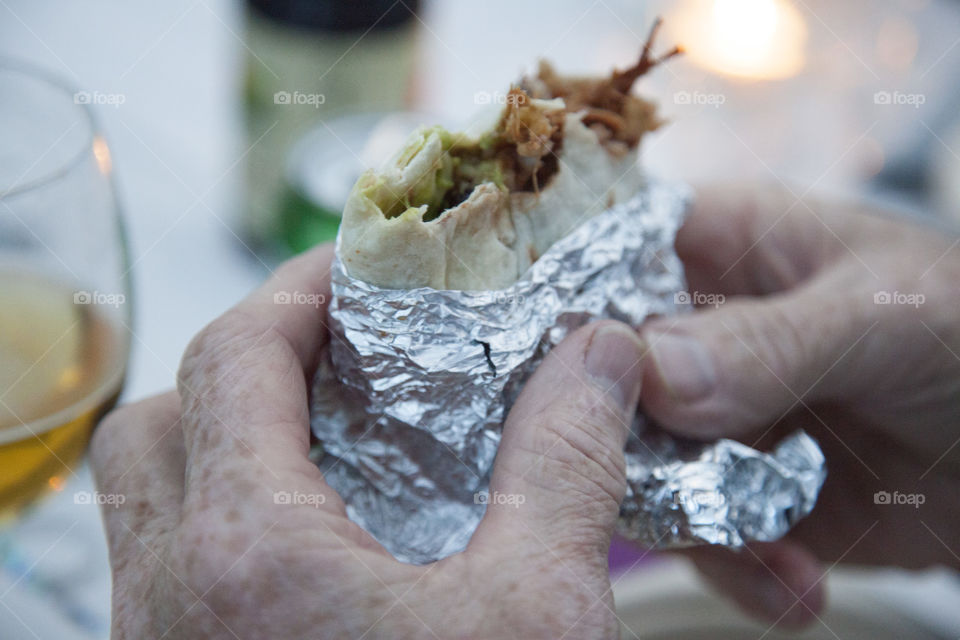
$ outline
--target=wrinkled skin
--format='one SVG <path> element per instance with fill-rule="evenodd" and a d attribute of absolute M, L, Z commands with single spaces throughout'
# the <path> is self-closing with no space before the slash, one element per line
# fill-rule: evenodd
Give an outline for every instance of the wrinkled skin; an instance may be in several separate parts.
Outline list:
<path fill-rule="evenodd" d="M 704 190 L 676 242 L 694 292 L 725 295 L 725 303 L 684 317 L 656 319 L 640 329 L 641 344 L 625 326 L 605 321 L 577 331 L 551 353 L 527 385 L 507 420 L 490 490 L 524 498 L 523 505 L 492 505 L 466 551 L 424 568 L 400 564 L 345 517 L 343 504 L 308 458 L 307 383 L 326 335 L 324 306 L 271 304 L 277 291 L 328 293 L 329 247 L 320 248 L 284 266 L 263 288 L 201 332 L 185 353 L 176 391 L 118 409 L 102 423 L 93 441 L 92 460 L 101 492 L 124 494 L 124 505 L 104 510 L 114 576 L 113 638 L 291 638 L 316 637 L 609 638 L 618 635 L 605 559 L 624 486 L 622 449 L 626 425 L 640 395 L 645 410 L 672 431 L 701 438 L 728 436 L 762 446 L 799 425 L 819 438 L 831 472 L 816 510 L 785 539 L 740 552 L 701 548 L 690 554 L 709 580 L 753 614 L 791 626 L 813 621 L 824 605 L 823 578 L 834 561 L 921 567 L 939 563 L 959 567 L 956 528 L 960 482 L 960 324 L 957 319 L 960 254 L 952 236 L 876 216 L 860 207 L 797 201 L 782 190 Z M 881 490 L 925 494 L 922 507 L 875 504 L 872 494 Z M 923 293 L 920 307 L 873 304 L 876 291 Z M 313 496 L 312 504 L 276 504 L 277 491 Z"/>
<path fill-rule="evenodd" d="M 104 510 L 113 570 L 113 635 L 114 639 L 186 638 L 510 638 L 609 638 L 618 633 L 605 557 L 624 487 L 622 450 L 628 417 L 636 410 L 639 392 L 641 346 L 632 328 L 612 322 L 597 323 L 572 334 L 543 364 L 509 415 L 490 491 L 522 498 L 522 504 L 491 504 L 467 551 L 428 566 L 402 565 L 345 516 L 344 505 L 308 457 L 307 383 L 326 335 L 324 306 L 272 304 L 278 291 L 329 293 L 330 247 L 322 247 L 284 266 L 268 284 L 201 332 L 183 356 L 177 390 L 115 411 L 98 427 L 91 456 L 101 491 L 126 496 L 121 508 Z M 312 497 L 298 504 L 275 504 L 275 491 Z"/>
<path fill-rule="evenodd" d="M 700 569 L 724 593 L 755 615 L 793 625 L 815 621 L 824 603 L 823 578 L 835 562 L 920 568 L 936 565 L 960 567 L 960 501 L 960 324 L 960 247 L 956 235 L 909 224 L 862 205 L 799 200 L 784 189 L 711 188 L 698 192 L 698 203 L 678 238 L 677 250 L 687 269 L 691 292 L 725 295 L 724 304 L 704 307 L 690 317 L 652 321 L 640 331 L 652 352 L 645 358 L 642 400 L 645 410 L 671 431 L 697 438 L 732 437 L 757 446 L 768 445 L 795 428 L 803 428 L 817 438 L 827 457 L 828 477 L 815 510 L 782 541 L 756 545 L 739 554 L 717 549 L 701 549 L 692 554 Z M 875 504 L 874 493 L 924 494 L 921 506 Z M 921 305 L 874 303 L 877 292 L 924 295 Z"/>

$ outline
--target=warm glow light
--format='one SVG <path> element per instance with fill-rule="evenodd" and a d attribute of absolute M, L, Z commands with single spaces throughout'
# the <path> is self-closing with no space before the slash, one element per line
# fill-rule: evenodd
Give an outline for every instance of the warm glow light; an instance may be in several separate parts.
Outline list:
<path fill-rule="evenodd" d="M 104 174 L 109 174 L 112 167 L 110 152 L 105 140 L 101 137 L 98 136 L 93 139 L 93 152 L 100 171 Z"/>
<path fill-rule="evenodd" d="M 63 478 L 59 476 L 56 476 L 49 478 L 48 483 L 49 488 L 54 491 L 58 492 L 62 490 L 65 486 L 65 482 Z"/>
<path fill-rule="evenodd" d="M 803 69 L 807 30 L 802 16 L 788 0 L 689 0 L 681 4 L 674 15 L 668 16 L 666 23 L 687 51 L 691 60 L 702 67 L 725 74 L 750 79 L 772 79 L 790 77 Z"/>

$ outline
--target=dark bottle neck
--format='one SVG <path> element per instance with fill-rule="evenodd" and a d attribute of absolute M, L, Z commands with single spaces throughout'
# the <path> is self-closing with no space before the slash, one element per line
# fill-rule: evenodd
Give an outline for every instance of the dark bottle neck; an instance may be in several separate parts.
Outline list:
<path fill-rule="evenodd" d="M 281 24 L 304 29 L 343 32 L 386 29 L 412 21 L 419 8 L 421 0 L 247 0 L 247 4 L 258 14 Z"/>

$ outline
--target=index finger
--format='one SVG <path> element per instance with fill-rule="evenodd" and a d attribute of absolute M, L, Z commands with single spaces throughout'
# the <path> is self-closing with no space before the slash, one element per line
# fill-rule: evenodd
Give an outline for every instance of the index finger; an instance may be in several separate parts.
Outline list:
<path fill-rule="evenodd" d="M 330 273 L 334 250 L 333 244 L 324 244 L 285 262 L 272 274 L 271 278 L 228 312 L 226 316 L 241 315 L 248 323 L 262 327 L 270 327 L 286 340 L 306 370 L 314 370 L 320 349 L 326 342 L 329 335 L 326 329 L 326 312 L 330 297 Z"/>
<path fill-rule="evenodd" d="M 326 310 L 330 294 L 330 265 L 334 249 L 326 244 L 284 264 L 268 282 L 207 327 L 188 345 L 177 380 L 183 404 L 182 428 L 187 455 L 186 476 L 186 501 L 198 496 L 205 501 L 226 491 L 239 492 L 267 489 L 292 489 L 291 484 L 307 480 L 313 490 L 323 477 L 309 458 L 308 378 L 327 339 Z"/>

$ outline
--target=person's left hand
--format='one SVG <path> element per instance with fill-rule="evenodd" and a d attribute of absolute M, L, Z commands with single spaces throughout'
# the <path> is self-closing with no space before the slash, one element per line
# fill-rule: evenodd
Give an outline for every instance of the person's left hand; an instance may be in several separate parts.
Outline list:
<path fill-rule="evenodd" d="M 609 638 L 619 634 L 607 568 L 608 544 L 625 488 L 623 452 L 628 420 L 636 411 L 641 375 L 639 342 L 628 326 L 606 321 L 582 328 L 554 349 L 526 386 L 507 420 L 489 491 L 523 498 L 491 504 L 467 551 L 423 567 L 400 563 L 346 516 L 344 504 L 309 458 L 308 385 L 327 334 L 325 304 L 274 304 L 276 292 L 329 296 L 329 245 L 289 262 L 261 289 L 203 330 L 186 351 L 178 378 L 178 390 L 115 410 L 99 427 L 92 445 L 92 461 L 101 493 L 124 495 L 123 505 L 103 508 L 113 571 L 113 638 L 272 638 L 544 637 Z M 276 504 L 277 492 L 310 496 L 307 504 Z"/>

